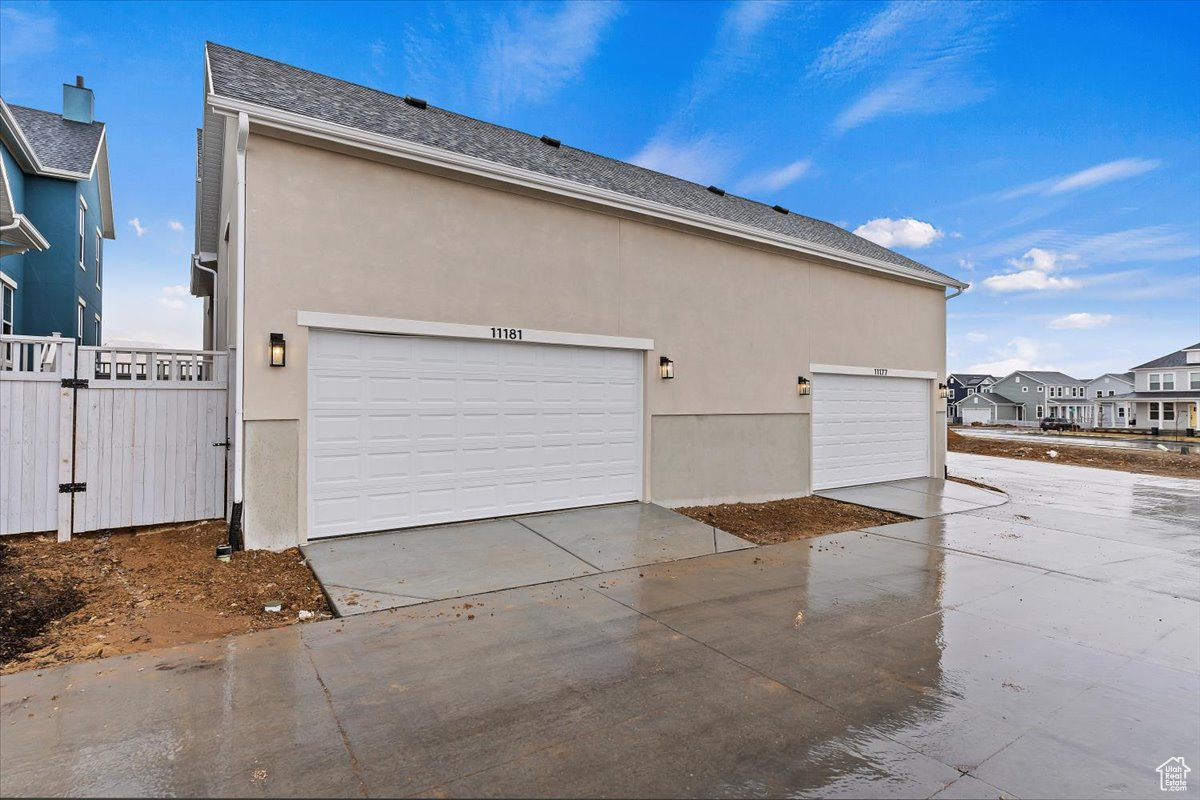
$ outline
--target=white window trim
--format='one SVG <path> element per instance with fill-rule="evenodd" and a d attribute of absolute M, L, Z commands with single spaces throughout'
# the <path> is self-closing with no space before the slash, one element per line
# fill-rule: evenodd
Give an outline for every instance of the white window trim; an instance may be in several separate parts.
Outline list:
<path fill-rule="evenodd" d="M 1162 379 L 1161 381 L 1162 391 L 1175 391 L 1176 383 L 1176 376 L 1174 372 L 1166 372 L 1162 374 Z M 1168 377 L 1170 380 L 1170 387 L 1167 386 Z"/>
<path fill-rule="evenodd" d="M 0 270 L 0 282 L 9 286 L 15 291 L 19 288 L 16 280 L 6 273 Z"/>
<path fill-rule="evenodd" d="M 96 334 L 96 346 L 101 346 L 101 336 L 100 338 L 102 320 L 100 314 L 93 314 Z"/>
<path fill-rule="evenodd" d="M 1175 404 L 1172 402 L 1162 402 L 1162 412 L 1161 421 L 1170 421 L 1174 422 L 1176 419 L 1176 413 Z M 1167 416 L 1168 412 L 1171 413 L 1169 417 Z"/>
<path fill-rule="evenodd" d="M 650 339 L 529 329 L 507 320 L 497 320 L 496 329 L 520 329 L 521 339 L 496 338 L 490 325 L 473 325 L 387 318 L 298 310 L 296 323 L 302 327 L 371 333 L 493 340 L 519 344 L 523 342 L 618 349 L 654 350 L 654 341 Z M 936 377 L 931 371 L 927 376 Z"/>
<path fill-rule="evenodd" d="M 1160 421 L 1160 404 L 1157 402 L 1151 402 L 1148 404 L 1149 420 L 1154 421 Z"/>
<path fill-rule="evenodd" d="M 86 312 L 86 301 L 80 296 L 77 300 L 77 329 L 76 336 L 81 343 L 84 338 L 84 323 Z"/>
<path fill-rule="evenodd" d="M 1200 389 L 1200 371 L 1190 371 L 1188 374 L 1189 386 L 1189 390 Z"/>
<path fill-rule="evenodd" d="M 86 232 L 85 234 L 87 204 L 81 197 L 78 212 L 78 226 L 77 237 L 79 249 L 78 262 L 80 269 L 86 271 L 86 263 L 85 259 L 86 247 Z"/>
<path fill-rule="evenodd" d="M 102 252 L 102 231 L 98 226 L 95 230 L 95 251 L 94 255 L 95 277 L 96 280 L 95 285 L 97 289 L 101 288 Z"/>
<path fill-rule="evenodd" d="M 16 283 L 8 279 L 6 280 L 0 280 L 0 333 L 5 333 L 4 327 L 9 325 L 10 331 L 15 330 L 16 292 L 17 290 Z M 10 292 L 12 296 L 12 310 L 14 315 L 14 319 L 8 319 L 4 318 L 3 296 L 5 292 Z M 2 273 L 0 273 L 0 278 L 8 278 Z"/>
<path fill-rule="evenodd" d="M 1147 385 L 1149 391 L 1161 391 L 1162 380 L 1162 373 L 1150 373 L 1148 376 L 1148 381 Z M 1156 382 L 1159 382 L 1159 388 L 1155 389 L 1152 384 Z"/>
<path fill-rule="evenodd" d="M 1028 386 L 1026 386 L 1022 387 L 1022 393 L 1027 393 L 1029 389 L 1028 390 Z"/>

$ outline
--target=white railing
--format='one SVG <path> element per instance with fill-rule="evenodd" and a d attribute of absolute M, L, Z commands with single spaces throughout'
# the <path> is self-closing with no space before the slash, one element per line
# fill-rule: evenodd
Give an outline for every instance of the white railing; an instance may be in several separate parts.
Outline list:
<path fill-rule="evenodd" d="M 227 376 L 227 353 L 215 351 L 187 351 L 146 348 L 80 347 L 79 377 L 87 379 L 94 386 L 144 386 L 156 388 L 169 388 L 173 385 L 200 388 L 197 384 L 207 384 L 207 388 L 225 388 Z"/>
<path fill-rule="evenodd" d="M 60 337 L 42 337 L 3 335 L 0 339 L 0 375 L 11 378 L 18 376 L 22 379 L 58 380 L 61 371 L 63 346 L 71 340 Z"/>

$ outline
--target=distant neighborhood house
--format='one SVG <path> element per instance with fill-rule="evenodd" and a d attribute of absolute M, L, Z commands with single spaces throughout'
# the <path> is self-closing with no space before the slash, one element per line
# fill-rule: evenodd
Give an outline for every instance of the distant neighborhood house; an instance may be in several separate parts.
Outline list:
<path fill-rule="evenodd" d="M 105 124 L 94 119 L 94 95 L 79 76 L 74 84 L 64 84 L 61 114 L 7 103 L 0 97 L 0 266 L 3 318 L 3 335 L 46 336 L 56 332 L 75 337 L 80 344 L 99 345 L 102 333 L 103 239 L 115 239 Z"/>
<path fill-rule="evenodd" d="M 1200 342 L 1133 368 L 1127 373 L 1106 373 L 1090 380 L 1081 380 L 1057 371 L 1016 371 L 1000 379 L 971 374 L 951 374 L 947 384 L 958 389 L 951 401 L 948 417 L 962 424 L 1003 424 L 1032 425 L 1047 417 L 1070 419 L 1083 428 L 1124 428 L 1178 432 L 1196 431 L 1200 415 Z"/>

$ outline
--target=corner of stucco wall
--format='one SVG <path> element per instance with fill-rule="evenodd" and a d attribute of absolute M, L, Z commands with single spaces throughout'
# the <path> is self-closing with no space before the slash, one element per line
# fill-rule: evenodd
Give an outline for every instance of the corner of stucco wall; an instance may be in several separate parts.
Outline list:
<path fill-rule="evenodd" d="M 243 523 L 246 548 L 278 551 L 299 545 L 301 539 L 298 523 L 298 483 L 299 421 L 293 420 L 250 420 L 245 423 L 245 446 L 246 454 Z"/>

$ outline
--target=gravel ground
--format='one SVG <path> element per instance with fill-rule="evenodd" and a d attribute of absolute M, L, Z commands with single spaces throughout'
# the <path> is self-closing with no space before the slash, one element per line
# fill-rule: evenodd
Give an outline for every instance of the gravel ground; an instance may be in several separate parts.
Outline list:
<path fill-rule="evenodd" d="M 1169 477 L 1200 478 L 1200 454 L 1192 453 L 1186 455 L 1174 452 L 1133 450 L 1038 442 L 1023 442 L 1004 439 L 964 436 L 953 430 L 947 430 L 947 446 L 950 451 L 1009 458 L 1062 463 Z"/>

